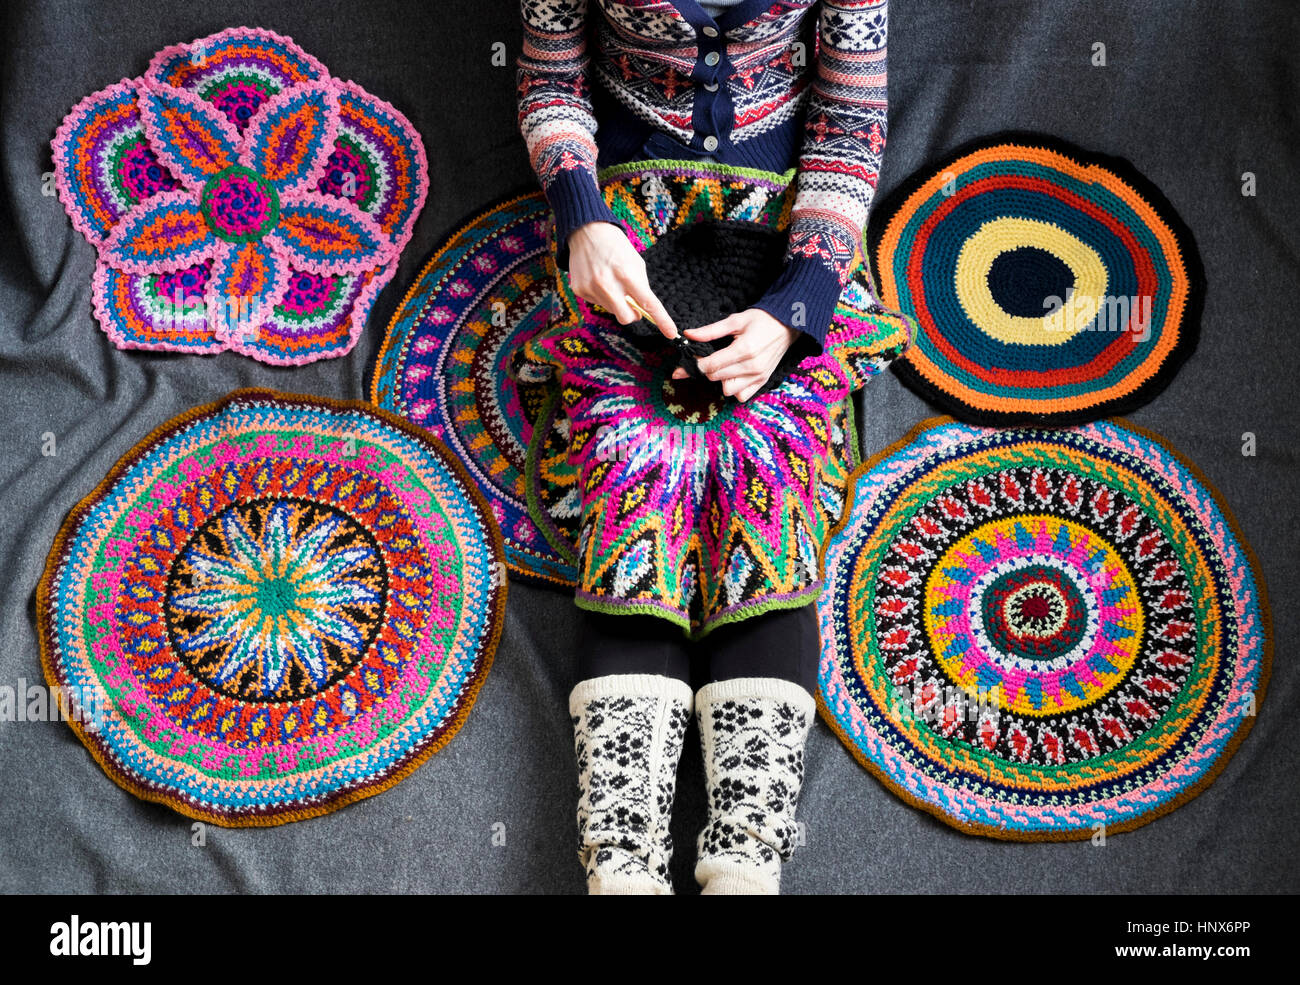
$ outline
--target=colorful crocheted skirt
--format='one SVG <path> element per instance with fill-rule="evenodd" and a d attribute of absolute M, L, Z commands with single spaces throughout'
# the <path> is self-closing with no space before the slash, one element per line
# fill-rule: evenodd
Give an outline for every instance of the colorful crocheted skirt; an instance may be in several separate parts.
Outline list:
<path fill-rule="evenodd" d="M 858 256 L 821 353 L 801 359 L 779 386 L 744 403 L 723 396 L 713 381 L 669 378 L 678 356 L 671 346 L 642 349 L 623 326 L 574 295 L 563 272 L 557 273 L 554 322 L 525 342 L 518 371 L 530 379 L 551 377 L 551 390 L 531 434 L 526 490 L 533 519 L 555 549 L 577 567 L 575 602 L 586 609 L 654 614 L 678 624 L 694 639 L 719 625 L 775 608 L 806 604 L 822 590 L 820 555 L 827 535 L 843 510 L 848 473 L 858 462 L 858 441 L 850 396 L 906 348 L 915 323 L 877 303 L 867 267 Z M 604 198 L 639 251 L 647 250 L 667 231 L 704 220 L 748 222 L 779 230 L 787 229 L 793 199 L 792 172 L 782 175 L 699 162 L 654 161 L 615 166 L 598 175 Z M 554 520 L 565 514 L 564 503 L 577 513 L 566 516 L 576 542 Z"/>
<path fill-rule="evenodd" d="M 1155 435 L 1118 420 L 1061 430 L 985 429 L 935 417 L 857 471 L 847 523 L 832 538 L 826 554 L 827 591 L 819 604 L 823 645 L 820 681 L 822 715 L 866 766 L 906 801 L 963 830 L 1008 840 L 1074 840 L 1136 828 L 1189 800 L 1214 780 L 1250 729 L 1267 687 L 1272 649 L 1269 609 L 1256 563 L 1233 518 L 1204 477 Z"/>
<path fill-rule="evenodd" d="M 451 738 L 465 719 L 489 667 L 501 631 L 506 589 L 499 532 L 482 498 L 455 459 L 419 429 L 367 406 L 251 389 L 179 416 L 141 441 L 70 514 L 55 543 L 38 591 L 38 619 L 45 678 L 66 697 L 71 726 L 111 777 L 127 790 L 195 818 L 233 826 L 270 825 L 317 815 L 376 793 L 403 778 Z"/>
<path fill-rule="evenodd" d="M 343 355 L 354 347 L 376 296 L 393 275 L 428 191 L 426 155 L 420 136 L 400 112 L 354 83 L 333 78 L 322 64 L 287 38 L 257 28 L 235 28 L 157 52 L 143 76 L 117 83 L 81 101 L 59 126 L 53 147 L 55 184 L 73 224 L 98 250 L 93 292 L 95 317 L 118 348 L 203 353 L 233 350 L 270 364 L 295 365 Z"/>
<path fill-rule="evenodd" d="M 917 318 L 920 328 L 916 343 L 894 367 L 900 378 L 919 394 L 960 419 L 983 424 L 1074 424 L 1130 410 L 1147 402 L 1165 386 L 1196 345 L 1204 278 L 1193 238 L 1165 197 L 1127 161 L 1085 150 L 1045 134 L 1007 132 L 973 141 L 919 170 L 876 207 L 867 239 L 883 302 Z"/>

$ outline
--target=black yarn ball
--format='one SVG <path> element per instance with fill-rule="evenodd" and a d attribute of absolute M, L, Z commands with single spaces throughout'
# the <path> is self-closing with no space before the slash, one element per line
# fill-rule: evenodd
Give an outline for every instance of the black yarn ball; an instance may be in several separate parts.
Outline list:
<path fill-rule="evenodd" d="M 752 306 L 763 296 L 783 271 L 787 234 L 756 223 L 736 220 L 702 220 L 669 230 L 643 252 L 650 287 L 672 317 L 679 330 L 704 326 Z M 669 340 L 652 324 L 642 318 L 630 326 L 634 343 L 644 350 L 674 345 L 679 351 L 679 364 L 693 378 L 710 382 L 721 392 L 722 383 L 707 381 L 696 360 L 732 343 L 730 335 L 713 341 Z M 755 396 L 778 386 L 816 344 L 802 333 Z"/>

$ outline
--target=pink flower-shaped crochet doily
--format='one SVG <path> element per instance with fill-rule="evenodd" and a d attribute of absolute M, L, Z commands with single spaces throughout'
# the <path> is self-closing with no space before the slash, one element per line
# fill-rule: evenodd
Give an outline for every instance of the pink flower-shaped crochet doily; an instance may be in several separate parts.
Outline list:
<path fill-rule="evenodd" d="M 297 365 L 345 354 L 355 345 L 376 295 L 391 278 L 428 192 L 427 160 L 420 135 L 399 111 L 353 83 L 332 78 L 322 64 L 285 37 L 257 28 L 235 28 L 158 52 L 141 78 L 124 80 L 86 98 L 63 120 L 53 143 L 56 187 L 74 225 L 99 251 L 93 289 L 95 316 L 118 348 L 208 353 L 231 349 L 272 364 Z"/>

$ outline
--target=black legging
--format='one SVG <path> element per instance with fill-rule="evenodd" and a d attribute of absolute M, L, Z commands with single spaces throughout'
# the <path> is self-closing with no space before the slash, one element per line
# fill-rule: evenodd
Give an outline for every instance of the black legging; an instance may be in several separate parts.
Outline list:
<path fill-rule="evenodd" d="M 681 628 L 660 617 L 643 614 L 615 614 L 579 609 L 581 621 L 578 670 L 579 681 L 612 674 L 656 674 L 675 678 L 695 685 L 743 677 L 772 677 L 794 682 L 816 695 L 821 644 L 815 601 L 797 608 L 773 610 L 718 627 L 698 641 L 687 641 Z M 692 681 L 692 670 L 703 679 Z"/>

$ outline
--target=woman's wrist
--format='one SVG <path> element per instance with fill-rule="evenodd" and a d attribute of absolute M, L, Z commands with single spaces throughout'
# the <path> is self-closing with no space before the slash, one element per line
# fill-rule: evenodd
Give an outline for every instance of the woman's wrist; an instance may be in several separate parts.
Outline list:
<path fill-rule="evenodd" d="M 816 351 L 822 351 L 826 335 L 843 288 L 834 270 L 813 258 L 796 256 L 787 259 L 784 269 L 774 284 L 753 306 L 770 314 L 783 324 L 798 330 L 814 342 Z"/>
<path fill-rule="evenodd" d="M 546 195 L 555 218 L 557 241 L 560 246 L 566 248 L 571 234 L 577 229 L 595 222 L 608 222 L 617 225 L 617 219 L 606 203 L 597 183 L 594 173 L 581 169 L 561 172 L 546 188 Z"/>
<path fill-rule="evenodd" d="M 574 247 L 575 241 L 579 238 L 589 240 L 598 234 L 596 230 L 600 227 L 607 225 L 611 225 L 623 232 L 621 225 L 611 220 L 596 219 L 584 223 L 572 229 L 568 234 L 566 242 L 571 251 Z"/>

